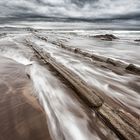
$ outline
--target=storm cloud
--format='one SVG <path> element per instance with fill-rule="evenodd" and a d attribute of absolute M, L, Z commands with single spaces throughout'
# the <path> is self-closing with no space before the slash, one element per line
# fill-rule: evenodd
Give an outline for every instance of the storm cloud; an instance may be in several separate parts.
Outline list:
<path fill-rule="evenodd" d="M 112 19 L 110 20 L 121 19 L 129 19 L 140 20 L 140 1 L 138 0 L 87 0 L 0 0 L 0 19 L 2 22 L 6 22 L 8 20 L 28 20 L 30 19 L 35 20 L 42 19 L 47 20 L 52 20 L 57 19 L 55 20 L 65 19 L 74 20 L 72 19 L 79 20 L 85 20 L 89 21 L 100 20 L 105 20 Z"/>

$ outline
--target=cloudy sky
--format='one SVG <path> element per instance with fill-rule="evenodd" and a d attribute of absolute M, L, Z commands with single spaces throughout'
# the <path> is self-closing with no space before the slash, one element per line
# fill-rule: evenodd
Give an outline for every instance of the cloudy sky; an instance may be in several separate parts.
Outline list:
<path fill-rule="evenodd" d="M 62 20 L 66 19 L 71 20 L 76 20 L 80 21 L 80 20 L 93 22 L 97 20 L 131 20 L 137 22 L 139 22 L 140 18 L 140 0 L 0 0 L 0 23 L 11 21 L 14 22 L 14 21 L 39 20 Z"/>

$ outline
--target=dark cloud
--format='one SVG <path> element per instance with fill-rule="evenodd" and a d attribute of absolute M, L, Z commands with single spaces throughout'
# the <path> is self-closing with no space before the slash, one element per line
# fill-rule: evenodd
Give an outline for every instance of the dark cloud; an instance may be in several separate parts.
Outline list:
<path fill-rule="evenodd" d="M 140 1 L 138 0 L 86 0 L 0 0 L 0 23 L 9 22 L 29 20 L 39 20 L 48 21 L 46 20 L 52 21 L 56 21 L 54 20 L 61 21 L 59 20 L 66 21 L 76 21 L 74 20 L 81 21 L 87 21 L 89 22 L 115 20 L 133 20 L 133 19 L 137 21 L 140 20 Z"/>
<path fill-rule="evenodd" d="M 84 7 L 85 4 L 92 4 L 96 2 L 98 2 L 98 0 L 70 0 L 70 2 L 75 4 L 79 7 Z"/>

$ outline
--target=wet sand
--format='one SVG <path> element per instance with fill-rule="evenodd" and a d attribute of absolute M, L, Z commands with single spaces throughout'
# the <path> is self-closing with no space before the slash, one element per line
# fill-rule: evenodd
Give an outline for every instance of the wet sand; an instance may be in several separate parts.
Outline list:
<path fill-rule="evenodd" d="M 43 39 L 35 36 L 35 33 L 23 35 L 21 31 L 21 35 L 17 34 L 8 35 L 3 39 L 0 40 L 0 51 L 2 55 L 11 59 L 0 57 L 0 114 L 0 118 L 1 122 L 0 127 L 2 129 L 0 133 L 0 140 L 16 140 L 14 139 L 23 140 L 50 140 L 49 131 L 53 140 L 90 140 L 101 139 L 106 140 L 127 139 L 129 140 L 134 139 L 139 140 L 139 75 L 134 74 L 123 69 L 117 67 L 111 59 L 107 61 L 108 63 L 104 65 L 102 61 L 90 61 L 89 58 L 84 57 L 85 53 L 82 48 L 80 52 L 83 51 L 83 55 L 77 53 L 77 47 L 73 52 L 69 46 L 70 49 L 64 49 L 60 40 L 61 46 L 59 47 L 59 41 L 54 37 L 56 34 Z M 101 98 L 101 104 L 94 106 L 95 94 Z M 89 95 L 89 102 L 86 101 L 87 96 L 80 96 L 82 95 Z M 33 92 L 32 86 L 37 91 Z M 32 61 L 33 65 L 25 66 L 30 64 Z M 93 107 L 88 103 L 92 103 Z M 56 41 L 56 44 L 52 41 Z"/>
<path fill-rule="evenodd" d="M 31 84 L 25 72 L 25 66 L 15 62 L 16 61 L 2 57 L 0 57 L 0 123 L 1 121 L 0 130 L 0 140 L 47 140 L 51 140 L 49 133 L 47 124 L 46 115 L 41 107 L 38 103 L 37 99 L 33 96 L 31 95 L 32 93 Z"/>

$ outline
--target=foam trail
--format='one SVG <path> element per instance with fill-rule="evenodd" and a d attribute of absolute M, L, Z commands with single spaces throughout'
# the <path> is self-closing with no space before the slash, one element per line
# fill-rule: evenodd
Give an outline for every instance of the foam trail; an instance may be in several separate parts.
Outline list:
<path fill-rule="evenodd" d="M 37 64 L 33 64 L 30 68 L 30 75 L 34 85 L 36 92 L 36 94 L 39 98 L 39 100 L 47 114 L 48 122 L 51 135 L 54 140 L 82 140 L 98 140 L 100 139 L 97 135 L 95 131 L 93 131 L 89 130 L 89 124 L 88 124 L 90 120 L 84 108 L 77 99 L 72 96 L 72 91 L 69 89 L 59 81 L 56 77 L 52 75 L 50 71 L 42 67 Z"/>
<path fill-rule="evenodd" d="M 18 62 L 19 63 L 26 65 L 28 65 L 32 63 L 32 62 L 25 57 L 21 54 L 19 53 L 14 53 L 16 52 L 12 49 L 10 50 L 8 50 L 1 52 L 1 55 L 8 58 L 12 59 Z"/>

